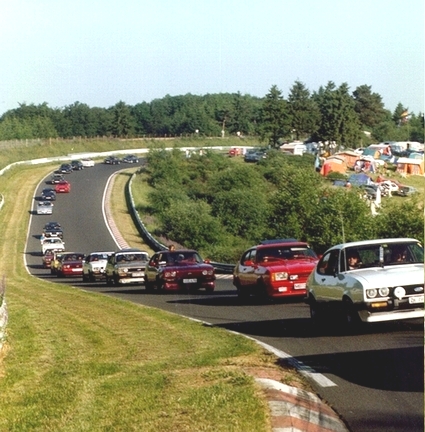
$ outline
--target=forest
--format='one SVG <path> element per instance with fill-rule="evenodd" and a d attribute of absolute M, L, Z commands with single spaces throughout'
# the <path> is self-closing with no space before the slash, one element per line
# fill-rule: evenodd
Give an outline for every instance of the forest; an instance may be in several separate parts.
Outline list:
<path fill-rule="evenodd" d="M 0 141 L 52 138 L 82 138 L 113 137 L 117 138 L 200 137 L 244 136 L 257 137 L 263 143 L 275 147 L 281 143 L 293 140 L 335 142 L 339 145 L 354 148 L 382 141 L 415 141 L 424 142 L 424 113 L 413 113 L 400 102 L 392 113 L 385 108 L 382 98 L 367 85 L 361 85 L 351 92 L 347 82 L 338 86 L 331 81 L 312 92 L 301 82 L 295 81 L 286 98 L 276 85 L 271 86 L 268 93 L 262 98 L 239 93 L 228 93 L 197 95 L 189 94 L 177 96 L 167 95 L 163 98 L 136 104 L 132 106 L 120 101 L 108 108 L 92 107 L 78 101 L 68 106 L 57 108 L 49 107 L 47 101 L 39 105 L 20 103 L 18 108 L 6 111 L 0 118 Z"/>

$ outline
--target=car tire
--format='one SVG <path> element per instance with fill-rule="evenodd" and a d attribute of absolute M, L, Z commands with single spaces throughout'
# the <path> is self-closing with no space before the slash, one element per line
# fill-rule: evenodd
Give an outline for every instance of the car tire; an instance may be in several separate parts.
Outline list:
<path fill-rule="evenodd" d="M 109 277 L 106 275 L 106 285 L 108 286 L 112 286 L 113 284 L 113 280 Z"/>
<path fill-rule="evenodd" d="M 154 290 L 154 286 L 152 282 L 149 281 L 146 277 L 145 275 L 145 287 L 146 291 L 152 292 Z"/>
<path fill-rule="evenodd" d="M 89 279 L 83 271 L 82 278 L 83 282 L 88 282 L 89 280 Z"/>
<path fill-rule="evenodd" d="M 349 299 L 343 299 L 342 308 L 342 318 L 343 324 L 346 330 L 350 332 L 358 330 L 361 324 L 361 321 L 357 311 L 355 309 L 353 302 Z"/>
<path fill-rule="evenodd" d="M 310 318 L 313 325 L 321 325 L 323 322 L 323 310 L 318 303 L 314 297 L 310 296 L 309 297 L 308 301 L 310 313 Z"/>

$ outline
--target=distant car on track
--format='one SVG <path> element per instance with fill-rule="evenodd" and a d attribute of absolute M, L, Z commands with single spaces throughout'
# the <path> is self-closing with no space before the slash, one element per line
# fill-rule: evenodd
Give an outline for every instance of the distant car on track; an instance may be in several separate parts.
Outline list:
<path fill-rule="evenodd" d="M 47 182 L 51 184 L 56 184 L 60 182 L 61 181 L 65 180 L 63 175 L 61 174 L 55 173 L 49 178 L 51 179 Z"/>
<path fill-rule="evenodd" d="M 61 259 L 56 270 L 57 277 L 78 276 L 82 276 L 82 266 L 83 260 L 85 256 L 83 253 L 70 252 L 66 252 L 61 255 Z"/>
<path fill-rule="evenodd" d="M 83 169 L 84 169 L 84 165 L 83 165 L 82 161 L 78 160 L 74 160 L 72 161 L 71 162 L 71 166 L 74 171 L 79 171 Z"/>
<path fill-rule="evenodd" d="M 52 188 L 44 188 L 41 193 L 41 199 L 45 201 L 55 201 L 56 199 L 56 193 L 54 189 Z"/>
<path fill-rule="evenodd" d="M 109 257 L 106 267 L 105 272 L 106 285 L 110 285 L 133 284 L 131 283 L 143 284 L 145 280 L 145 268 L 149 258 L 148 253 L 139 249 L 127 248 L 116 252 Z"/>
<path fill-rule="evenodd" d="M 56 173 L 61 174 L 69 174 L 73 172 L 72 164 L 66 163 L 61 165 L 60 166 L 56 172 Z"/>
<path fill-rule="evenodd" d="M 53 203 L 50 201 L 41 201 L 37 203 L 36 212 L 37 215 L 51 215 L 53 212 Z"/>
<path fill-rule="evenodd" d="M 55 189 L 56 193 L 69 193 L 71 190 L 71 185 L 69 181 L 64 180 L 62 181 L 61 181 L 55 185 Z"/>
<path fill-rule="evenodd" d="M 92 167 L 96 164 L 95 163 L 91 158 L 83 158 L 82 160 L 81 158 L 81 162 L 83 166 L 84 167 Z"/>
<path fill-rule="evenodd" d="M 61 238 L 57 237 L 51 237 L 49 238 L 45 238 L 41 243 L 41 251 L 43 255 L 45 254 L 47 250 L 64 251 L 65 249 L 65 244 Z"/>
<path fill-rule="evenodd" d="M 105 279 L 105 270 L 108 260 L 114 253 L 113 251 L 96 251 L 98 252 L 93 252 L 86 256 L 83 262 L 83 268 L 82 277 L 84 282 L 94 282 L 101 279 Z"/>
<path fill-rule="evenodd" d="M 63 236 L 63 231 L 61 225 L 57 222 L 52 221 L 47 223 L 46 223 L 43 229 L 43 234 L 44 238 L 51 237 L 57 237 L 62 238 Z"/>
<path fill-rule="evenodd" d="M 103 160 L 105 164 L 116 165 L 120 164 L 121 162 L 119 158 L 114 156 L 109 156 Z"/>
<path fill-rule="evenodd" d="M 138 163 L 139 161 L 139 160 L 135 155 L 129 154 L 131 155 L 127 155 L 121 160 L 125 163 Z"/>

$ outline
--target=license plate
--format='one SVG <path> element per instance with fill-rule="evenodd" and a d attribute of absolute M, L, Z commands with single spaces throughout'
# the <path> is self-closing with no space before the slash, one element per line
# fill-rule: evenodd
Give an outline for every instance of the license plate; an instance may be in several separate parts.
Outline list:
<path fill-rule="evenodd" d="M 294 284 L 294 289 L 305 289 L 306 287 L 306 283 L 298 283 Z"/>
<path fill-rule="evenodd" d="M 197 279 L 183 279 L 183 283 L 187 284 L 192 283 L 197 283 Z"/>
<path fill-rule="evenodd" d="M 132 277 L 143 277 L 144 275 L 144 273 L 142 272 L 134 272 L 133 274 L 132 272 Z"/>
<path fill-rule="evenodd" d="M 420 295 L 420 296 L 409 297 L 409 303 L 411 304 L 415 304 L 424 303 L 424 295 Z"/>

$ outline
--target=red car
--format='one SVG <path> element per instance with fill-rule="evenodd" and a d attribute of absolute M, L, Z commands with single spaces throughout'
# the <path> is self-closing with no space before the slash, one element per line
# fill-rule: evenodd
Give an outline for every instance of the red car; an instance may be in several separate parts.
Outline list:
<path fill-rule="evenodd" d="M 47 250 L 42 259 L 44 269 L 45 268 L 50 268 L 50 266 L 54 256 L 54 254 L 53 250 Z"/>
<path fill-rule="evenodd" d="M 77 276 L 81 277 L 83 270 L 83 261 L 86 256 L 82 253 L 69 252 L 65 252 L 61 254 L 61 259 L 58 264 L 56 271 L 57 278 L 58 277 Z"/>
<path fill-rule="evenodd" d="M 237 290 L 239 298 L 246 298 L 252 294 L 270 298 L 277 298 L 298 296 L 306 297 L 306 281 L 319 259 L 315 252 L 311 249 L 307 243 L 291 239 L 278 239 L 276 240 L 268 240 L 245 251 L 240 260 L 235 267 L 233 275 L 233 284 Z"/>
<path fill-rule="evenodd" d="M 65 180 L 63 180 L 61 181 L 55 185 L 55 189 L 56 193 L 69 193 L 71 189 L 71 186 L 69 182 Z"/>
<path fill-rule="evenodd" d="M 192 290 L 205 289 L 207 293 L 213 292 L 215 288 L 215 271 L 213 266 L 207 261 L 203 260 L 196 250 L 179 250 L 175 251 L 161 251 L 154 254 L 145 269 L 145 283 L 146 289 L 155 289 L 167 291 Z"/>

